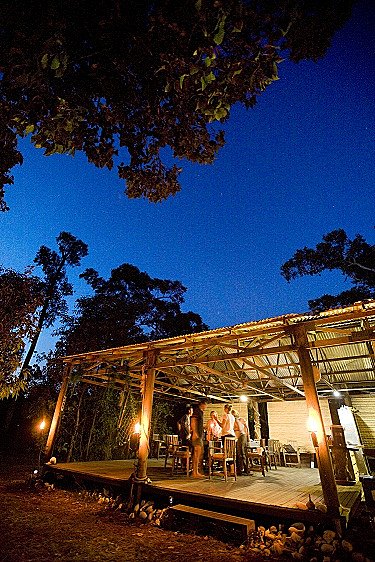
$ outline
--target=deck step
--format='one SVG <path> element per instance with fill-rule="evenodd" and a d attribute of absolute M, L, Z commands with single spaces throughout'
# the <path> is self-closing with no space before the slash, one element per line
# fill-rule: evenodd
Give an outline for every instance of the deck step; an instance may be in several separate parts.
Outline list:
<path fill-rule="evenodd" d="M 225 542 L 231 542 L 237 544 L 242 544 L 247 538 L 250 532 L 255 530 L 256 526 L 254 520 L 189 506 L 178 504 L 171 507 L 169 511 L 171 516 L 170 518 L 174 528 L 186 532 L 193 531 L 200 534 L 213 536 Z"/>

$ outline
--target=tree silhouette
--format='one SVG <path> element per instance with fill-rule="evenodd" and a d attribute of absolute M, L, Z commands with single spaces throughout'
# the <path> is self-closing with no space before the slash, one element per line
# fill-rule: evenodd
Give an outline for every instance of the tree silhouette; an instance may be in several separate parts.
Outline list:
<path fill-rule="evenodd" d="M 44 245 L 40 247 L 34 260 L 37 265 L 41 267 L 44 274 L 44 298 L 42 307 L 40 311 L 37 324 L 27 353 L 22 366 L 21 373 L 27 371 L 41 332 L 43 328 L 49 327 L 53 324 L 57 317 L 67 311 L 67 305 L 65 297 L 73 294 L 73 290 L 72 285 L 68 282 L 66 270 L 68 266 L 74 267 L 80 265 L 82 258 L 86 256 L 88 252 L 88 248 L 86 244 L 68 232 L 61 232 L 56 239 L 59 251 L 52 250 Z"/>
<path fill-rule="evenodd" d="M 341 271 L 353 285 L 352 289 L 346 290 L 335 296 L 326 294 L 316 299 L 308 301 L 310 310 L 319 311 L 338 306 L 345 306 L 361 300 L 375 298 L 375 245 L 368 244 L 362 235 L 357 234 L 351 241 L 343 229 L 337 229 L 323 236 L 322 242 L 318 243 L 315 249 L 305 247 L 295 252 L 294 256 L 281 266 L 281 274 L 288 282 L 300 276 L 313 275 L 319 275 L 326 270 L 330 271 L 335 270 Z"/>
<path fill-rule="evenodd" d="M 39 278 L 32 275 L 30 270 L 20 273 L 0 267 L 0 399 L 18 395 L 20 391 L 25 389 L 27 382 L 27 377 L 25 372 L 21 374 L 19 369 L 25 346 L 25 340 L 32 337 L 38 317 L 38 310 L 43 305 L 44 291 L 44 285 Z"/>
<path fill-rule="evenodd" d="M 308 59 L 316 60 L 325 54 L 334 33 L 350 15 L 352 0 L 186 0 L 182 2 L 171 0 L 82 0 L 78 2 L 3 0 L 0 28 L 0 210 L 6 210 L 3 187 L 12 183 L 11 168 L 23 160 L 17 145 L 18 138 L 30 135 L 33 146 L 44 149 L 44 155 L 82 151 L 94 166 L 111 169 L 116 165 L 119 177 L 126 180 L 128 197 L 145 197 L 156 203 L 181 189 L 178 179 L 182 159 L 200 163 L 212 163 L 217 152 L 224 143 L 224 134 L 216 126 L 228 118 L 232 106 L 239 102 L 248 108 L 254 106 L 259 95 L 278 78 L 278 68 L 284 57 L 296 62 Z M 176 160 L 171 166 L 162 160 L 161 151 L 169 146 Z"/>
<path fill-rule="evenodd" d="M 91 296 L 78 298 L 76 305 L 75 314 L 69 318 L 65 318 L 63 327 L 60 331 L 61 339 L 57 346 L 58 354 L 70 354 L 121 346 L 148 340 L 202 331 L 209 329 L 198 314 L 191 312 L 182 312 L 180 307 L 184 300 L 183 296 L 186 289 L 179 281 L 175 281 L 153 278 L 133 265 L 125 263 L 112 270 L 108 280 L 101 278 L 95 270 L 89 269 L 80 275 L 89 283 L 95 293 Z"/>

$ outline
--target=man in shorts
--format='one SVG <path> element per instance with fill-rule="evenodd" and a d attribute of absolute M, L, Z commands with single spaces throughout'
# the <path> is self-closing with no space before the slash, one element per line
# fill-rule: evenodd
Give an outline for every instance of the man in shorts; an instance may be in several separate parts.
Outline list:
<path fill-rule="evenodd" d="M 203 457 L 203 440 L 204 430 L 203 417 L 203 413 L 207 406 L 207 401 L 203 398 L 199 403 L 194 409 L 193 414 L 191 417 L 191 437 L 193 449 L 193 457 L 192 462 L 193 466 L 192 471 L 192 478 L 204 478 L 204 475 L 199 472 L 199 468 Z"/>

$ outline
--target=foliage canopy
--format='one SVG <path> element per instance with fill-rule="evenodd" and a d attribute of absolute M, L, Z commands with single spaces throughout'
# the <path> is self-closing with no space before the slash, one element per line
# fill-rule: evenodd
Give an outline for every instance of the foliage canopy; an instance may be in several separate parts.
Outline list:
<path fill-rule="evenodd" d="M 46 156 L 56 153 L 73 155 L 80 150 L 94 166 L 112 169 L 116 164 L 119 177 L 126 180 L 128 197 L 145 197 L 156 203 L 180 190 L 178 177 L 181 170 L 177 163 L 171 165 L 162 161 L 161 151 L 169 145 L 175 158 L 211 164 L 224 141 L 224 135 L 215 124 L 224 122 L 236 101 L 252 108 L 257 98 L 278 76 L 278 66 L 284 57 L 297 62 L 306 59 L 316 60 L 325 54 L 333 34 L 349 16 L 353 0 L 187 0 L 183 2 L 172 0 L 82 0 L 78 2 L 3 0 L 0 31 L 0 208 L 5 211 L 4 186 L 13 183 L 10 168 L 22 162 L 22 155 L 17 147 L 17 138 L 29 135 L 34 146 L 43 149 Z"/>
<path fill-rule="evenodd" d="M 34 260 L 34 264 L 41 267 L 44 275 L 43 280 L 31 274 L 32 267 L 23 274 L 0 267 L 0 399 L 10 396 L 17 396 L 20 391 L 25 390 L 30 373 L 30 362 L 34 353 L 40 334 L 43 328 L 52 326 L 56 319 L 67 311 L 66 296 L 73 294 L 73 286 L 68 282 L 67 273 L 67 267 L 79 266 L 82 257 L 86 256 L 88 251 L 87 245 L 68 232 L 61 232 L 56 239 L 58 251 L 52 250 L 44 245 L 40 247 Z M 26 354 L 23 358 L 27 342 L 29 342 L 29 347 Z"/>
<path fill-rule="evenodd" d="M 11 395 L 16 395 L 26 387 L 27 379 L 18 370 L 25 347 L 25 341 L 31 338 L 35 330 L 38 318 L 38 311 L 43 303 L 44 293 L 44 285 L 39 278 L 32 275 L 30 271 L 20 273 L 0 267 L 0 400 Z"/>
<path fill-rule="evenodd" d="M 60 354 L 70 354 L 121 346 L 148 340 L 175 336 L 209 329 L 198 314 L 191 312 L 182 312 L 180 306 L 184 302 L 183 295 L 187 289 L 178 281 L 153 278 L 133 265 L 125 263 L 112 270 L 108 281 L 101 277 L 92 269 L 88 269 L 80 275 L 90 284 L 94 295 L 79 298 L 76 303 L 75 315 L 65 319 L 64 326 L 60 333 L 62 337 L 56 348 Z"/>
<path fill-rule="evenodd" d="M 288 282 L 298 277 L 308 275 L 318 275 L 325 271 L 339 270 L 351 281 L 353 287 L 335 296 L 326 294 L 316 299 L 308 301 L 310 309 L 316 311 L 320 311 L 335 307 L 350 305 L 357 301 L 375 298 L 375 245 L 368 244 L 362 235 L 357 234 L 351 241 L 343 229 L 338 229 L 325 234 L 322 241 L 316 245 L 315 249 L 305 247 L 295 252 L 294 256 L 281 266 L 281 273 Z"/>

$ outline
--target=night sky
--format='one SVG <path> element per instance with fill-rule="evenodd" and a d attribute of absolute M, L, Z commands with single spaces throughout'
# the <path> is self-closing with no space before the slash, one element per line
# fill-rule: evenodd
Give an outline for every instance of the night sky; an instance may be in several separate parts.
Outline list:
<path fill-rule="evenodd" d="M 111 269 L 127 261 L 155 277 L 180 280 L 188 289 L 183 309 L 196 311 L 211 328 L 226 326 L 308 309 L 307 300 L 328 292 L 335 293 L 350 286 L 339 273 L 327 273 L 320 277 L 306 277 L 288 284 L 280 275 L 280 267 L 299 247 L 316 245 L 324 233 L 343 227 L 350 237 L 358 233 L 374 244 L 374 56 L 374 21 L 371 3 L 362 1 L 355 7 L 352 19 L 336 35 L 327 56 L 317 63 L 280 64 L 279 79 L 261 96 L 255 109 L 248 111 L 237 105 L 226 125 L 226 145 L 212 166 L 202 166 L 183 163 L 182 191 L 173 198 L 156 205 L 144 200 L 129 200 L 123 194 L 124 186 L 113 171 L 95 169 L 82 155 L 44 157 L 42 151 L 29 147 L 27 139 L 22 142 L 25 160 L 23 165 L 15 168 L 15 185 L 7 188 L 6 199 L 11 211 L 0 216 L 0 263 L 21 271 L 31 263 L 40 245 L 44 244 L 55 249 L 55 237 L 64 229 L 89 244 L 89 256 L 83 260 L 81 268 L 68 274 L 76 289 L 75 297 L 88 292 L 88 287 L 76 277 L 83 268 L 92 267 L 107 278 Z M 46 350 L 52 342 L 45 334 L 39 348 Z"/>

